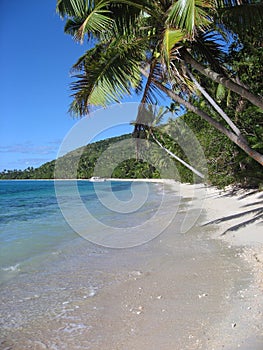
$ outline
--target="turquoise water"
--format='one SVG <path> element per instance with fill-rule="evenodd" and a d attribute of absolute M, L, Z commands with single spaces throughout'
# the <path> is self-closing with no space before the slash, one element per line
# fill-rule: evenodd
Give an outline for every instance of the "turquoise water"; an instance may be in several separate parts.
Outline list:
<path fill-rule="evenodd" d="M 93 243 L 88 239 L 90 234 L 93 238 L 100 237 L 101 233 L 98 227 L 109 233 L 112 227 L 122 234 L 132 236 L 130 229 L 135 227 L 135 231 L 150 221 L 162 203 L 163 185 L 148 183 L 146 192 L 144 183 L 110 181 L 95 183 L 87 181 L 60 181 L 55 183 L 51 181 L 0 181 L 0 298 L 2 302 L 0 316 L 0 326 L 3 339 L 3 345 L 0 338 L 0 349 L 11 337 L 20 350 L 28 346 L 21 347 L 27 337 L 19 340 L 22 328 L 25 332 L 32 328 L 32 338 L 36 327 L 41 329 L 45 338 L 51 322 L 55 320 L 66 322 L 65 331 L 61 332 L 62 339 L 67 333 L 68 327 L 73 327 L 71 317 L 66 321 L 69 305 L 76 305 L 74 311 L 79 323 L 76 327 L 81 330 L 83 325 L 79 320 L 80 314 L 77 313 L 81 305 L 105 288 L 127 277 L 127 270 L 132 272 L 140 260 L 146 258 L 147 246 L 142 244 L 138 250 L 124 249 L 113 249 Z M 76 233 L 72 225 L 64 216 L 67 208 L 74 218 L 84 226 L 87 239 Z M 83 220 L 79 214 L 82 204 L 91 216 Z M 155 227 L 149 226 L 148 241 L 154 238 Z M 161 218 L 165 221 L 166 206 L 161 213 Z M 170 199 L 174 204 L 175 194 L 171 193 Z M 114 202 L 121 205 L 113 210 Z M 89 317 L 81 314 L 87 322 Z M 132 198 L 137 206 L 132 206 Z M 141 194 L 145 197 L 141 202 Z M 83 326 L 86 331 L 89 326 Z M 98 222 L 103 226 L 98 226 Z"/>
<path fill-rule="evenodd" d="M 30 271 L 37 264 L 43 260 L 53 258 L 57 251 L 70 249 L 71 245 L 83 244 L 83 240 L 65 220 L 58 205 L 55 188 L 53 181 L 26 181 L 0 181 L 0 279 L 2 283 L 7 279 L 12 278 L 17 274 Z M 160 204 L 160 198 L 159 187 L 154 184 L 148 184 L 150 188 L 145 203 L 131 213 L 122 213 L 114 211 L 102 203 L 111 193 L 123 204 L 132 198 L 131 182 L 108 182 L 94 183 L 87 181 L 78 181 L 77 185 L 81 200 L 92 216 L 106 227 L 126 228 L 135 225 L 139 225 L 151 217 Z M 70 207 L 70 210 L 78 212 L 78 203 L 73 188 L 75 183 L 70 181 L 62 181 L 58 183 L 60 200 Z M 84 224 L 87 229 L 88 234 L 94 234 L 99 236 L 100 232 L 92 232 L 98 228 L 85 218 Z M 142 184 L 135 183 L 136 189 L 140 191 Z"/>
<path fill-rule="evenodd" d="M 1 242 L 0 253 L 0 267 L 2 271 L 12 271 L 20 264 L 33 257 L 44 252 L 52 250 L 60 243 L 75 236 L 69 229 L 64 221 L 57 204 L 53 182 L 47 181 L 1 181 L 0 184 L 0 238 Z"/>

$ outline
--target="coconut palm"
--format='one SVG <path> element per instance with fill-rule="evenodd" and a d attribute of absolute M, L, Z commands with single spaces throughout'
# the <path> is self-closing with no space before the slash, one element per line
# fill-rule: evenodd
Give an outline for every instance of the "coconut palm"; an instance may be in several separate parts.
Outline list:
<path fill-rule="evenodd" d="M 136 0 L 132 2 L 123 0 L 99 1 L 69 0 L 57 0 L 57 8 L 61 16 L 69 16 L 65 30 L 79 40 L 83 41 L 85 34 L 95 45 L 83 55 L 73 67 L 76 72 L 77 81 L 72 84 L 73 95 L 74 99 L 70 109 L 73 114 L 83 115 L 89 112 L 90 106 L 95 105 L 105 106 L 113 102 L 119 101 L 125 94 L 129 94 L 135 89 L 143 91 L 141 103 L 154 103 L 158 101 L 157 92 L 162 91 L 176 102 L 180 103 L 206 120 L 233 141 L 248 154 L 263 165 L 263 156 L 250 148 L 245 140 L 235 133 L 213 119 L 203 111 L 190 104 L 184 97 L 193 91 L 193 84 L 189 84 L 190 79 L 184 68 L 184 62 L 189 63 L 197 70 L 226 86 L 262 108 L 263 104 L 261 98 L 252 94 L 244 87 L 228 77 L 219 60 L 214 59 L 215 55 L 219 53 L 218 47 L 213 40 L 213 19 L 217 13 L 215 3 L 211 1 L 199 0 L 158 1 Z M 196 51 L 210 62 L 217 72 L 199 63 L 194 57 Z M 135 127 L 135 132 L 139 132 L 145 127 L 140 121 L 138 112 L 137 123 Z"/>
<path fill-rule="evenodd" d="M 170 112 L 168 108 L 159 107 L 156 105 L 148 104 L 150 105 L 140 105 L 140 109 L 139 113 L 142 114 L 139 116 L 141 121 L 143 121 L 144 128 L 145 134 L 146 139 L 151 139 L 164 151 L 171 157 L 180 163 L 193 172 L 193 173 L 201 178 L 205 178 L 205 175 L 186 162 L 169 150 L 167 146 L 159 140 L 156 134 L 158 130 L 158 126 L 160 126 L 166 114 Z M 133 124 L 137 125 L 137 121 Z"/>
<path fill-rule="evenodd" d="M 215 33 L 205 30 L 214 23 L 207 18 L 219 19 L 215 10 L 222 7 L 227 8 L 228 2 L 198 1 L 189 0 L 185 1 L 136 1 L 132 2 L 124 0 L 99 1 L 71 0 L 57 0 L 57 8 L 62 16 L 68 15 L 70 18 L 66 24 L 65 31 L 71 34 L 78 40 L 83 41 L 84 35 L 97 39 L 107 45 L 106 36 L 110 40 L 116 36 L 116 31 L 113 27 L 117 28 L 118 33 L 132 33 L 141 36 L 145 36 L 148 42 L 147 48 L 150 54 L 148 61 L 153 62 L 152 58 L 157 56 L 161 57 L 163 62 L 169 63 L 166 68 L 171 69 L 171 58 L 178 58 L 183 59 L 203 74 L 225 85 L 234 91 L 249 99 L 256 105 L 263 109 L 263 100 L 252 94 L 243 86 L 229 79 L 222 68 L 215 59 L 215 54 L 219 54 L 218 49 L 212 40 Z M 198 64 L 192 55 L 197 51 L 202 54 L 212 66 L 217 68 L 217 72 Z M 236 7 L 231 6 L 232 12 L 223 18 L 229 18 L 231 13 L 231 18 L 233 22 Z M 260 19 L 258 9 L 262 9 L 262 2 L 256 8 L 252 8 Z M 243 9 L 244 14 L 251 13 L 251 4 L 248 11 Z M 240 11 L 236 17 L 240 20 Z M 177 72 L 173 70 L 173 78 Z M 231 1 L 232 6 L 236 1 Z M 240 4 L 242 0 L 235 3 Z M 132 30 L 130 25 L 133 24 Z"/>

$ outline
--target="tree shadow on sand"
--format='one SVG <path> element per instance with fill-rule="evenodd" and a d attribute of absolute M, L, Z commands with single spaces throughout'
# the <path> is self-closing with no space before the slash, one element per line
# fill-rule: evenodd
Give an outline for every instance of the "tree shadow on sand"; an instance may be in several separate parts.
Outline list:
<path fill-rule="evenodd" d="M 202 226 L 206 226 L 212 224 L 219 224 L 219 223 L 228 221 L 247 216 L 248 215 L 253 215 L 253 217 L 247 220 L 245 220 L 237 224 L 232 226 L 223 232 L 221 235 L 222 236 L 230 232 L 236 231 L 246 226 L 255 222 L 259 221 L 259 223 L 263 223 L 263 207 L 261 207 L 254 209 L 245 211 L 241 213 L 231 215 L 213 220 L 202 225 Z M 256 203 L 251 204 L 252 205 L 258 204 L 263 202 L 261 201 Z M 245 205 L 244 207 L 249 206 L 251 205 L 249 204 L 249 205 Z"/>

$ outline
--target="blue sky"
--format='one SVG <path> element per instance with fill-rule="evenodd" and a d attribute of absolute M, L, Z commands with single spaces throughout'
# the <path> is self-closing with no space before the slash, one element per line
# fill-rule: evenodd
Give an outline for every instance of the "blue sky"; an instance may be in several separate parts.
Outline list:
<path fill-rule="evenodd" d="M 1 82 L 0 137 L 0 172 L 4 169 L 24 169 L 30 166 L 36 167 L 46 162 L 56 158 L 58 149 L 64 137 L 78 121 L 71 118 L 67 111 L 71 100 L 69 85 L 71 81 L 69 73 L 71 66 L 88 47 L 79 45 L 68 35 L 63 33 L 64 23 L 55 12 L 56 0 L 28 0 L 20 1 L 0 0 L 0 7 L 1 18 L 0 25 L 0 70 Z M 122 133 L 120 127 L 115 130 L 111 130 L 107 136 L 111 136 Z M 94 123 L 100 123 L 94 118 Z"/>

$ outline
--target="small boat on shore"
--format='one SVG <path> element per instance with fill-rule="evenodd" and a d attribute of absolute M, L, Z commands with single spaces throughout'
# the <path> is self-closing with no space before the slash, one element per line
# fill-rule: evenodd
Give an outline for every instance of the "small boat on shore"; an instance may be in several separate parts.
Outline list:
<path fill-rule="evenodd" d="M 94 182 L 102 182 L 107 181 L 105 180 L 107 179 L 96 176 L 94 176 L 90 178 L 89 181 Z"/>

